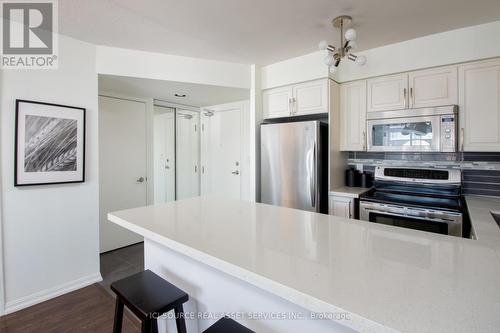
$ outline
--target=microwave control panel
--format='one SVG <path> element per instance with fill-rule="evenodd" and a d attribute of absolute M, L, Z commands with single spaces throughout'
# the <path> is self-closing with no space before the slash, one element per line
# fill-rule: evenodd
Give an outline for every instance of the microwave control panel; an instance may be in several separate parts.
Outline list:
<path fill-rule="evenodd" d="M 441 138 L 440 139 L 440 152 L 456 152 L 457 148 L 457 144 L 456 135 L 457 131 L 456 116 L 454 115 L 445 115 L 441 116 L 440 133 Z"/>

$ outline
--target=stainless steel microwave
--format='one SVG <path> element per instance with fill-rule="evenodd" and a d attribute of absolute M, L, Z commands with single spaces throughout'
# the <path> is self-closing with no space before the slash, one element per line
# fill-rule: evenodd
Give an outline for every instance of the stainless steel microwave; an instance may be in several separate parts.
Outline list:
<path fill-rule="evenodd" d="M 440 107 L 379 112 L 369 112 L 367 115 L 367 143 L 368 151 L 391 152 L 457 152 L 457 105 Z"/>

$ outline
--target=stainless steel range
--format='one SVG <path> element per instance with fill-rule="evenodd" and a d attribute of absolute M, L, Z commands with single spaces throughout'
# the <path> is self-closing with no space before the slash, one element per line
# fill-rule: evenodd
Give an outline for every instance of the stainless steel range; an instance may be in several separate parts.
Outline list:
<path fill-rule="evenodd" d="M 461 171 L 453 169 L 446 170 L 440 169 L 427 169 L 396 167 L 386 167 L 380 166 L 375 169 L 375 187 L 360 197 L 360 219 L 371 222 L 461 237 L 464 233 L 463 228 L 463 200 L 461 194 Z"/>

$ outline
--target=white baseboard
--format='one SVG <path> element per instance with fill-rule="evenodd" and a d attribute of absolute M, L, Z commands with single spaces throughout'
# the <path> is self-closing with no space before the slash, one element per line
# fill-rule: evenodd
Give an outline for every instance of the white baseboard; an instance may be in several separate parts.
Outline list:
<path fill-rule="evenodd" d="M 87 276 L 41 291 L 21 298 L 13 301 L 7 302 L 5 304 L 4 314 L 12 313 L 25 308 L 48 300 L 56 297 L 87 286 L 102 281 L 101 273 L 98 273 Z"/>

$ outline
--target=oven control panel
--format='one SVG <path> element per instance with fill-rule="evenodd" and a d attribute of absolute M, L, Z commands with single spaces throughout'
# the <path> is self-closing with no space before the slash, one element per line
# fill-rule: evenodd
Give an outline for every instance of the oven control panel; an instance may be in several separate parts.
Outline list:
<path fill-rule="evenodd" d="M 454 115 L 444 115 L 440 117 L 440 152 L 456 152 L 457 148 L 457 141 L 456 135 L 457 131 L 456 116 Z"/>

